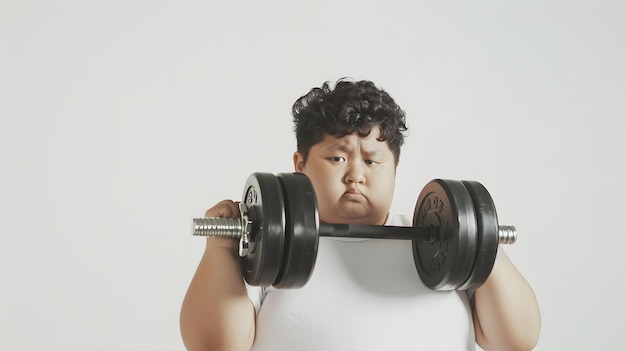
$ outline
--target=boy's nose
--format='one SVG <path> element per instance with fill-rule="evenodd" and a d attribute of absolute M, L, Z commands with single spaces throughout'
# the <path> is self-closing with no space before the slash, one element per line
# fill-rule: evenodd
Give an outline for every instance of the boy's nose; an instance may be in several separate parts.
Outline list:
<path fill-rule="evenodd" d="M 366 178 L 365 180 L 364 166 L 358 162 L 351 162 L 346 172 L 345 178 L 344 178 L 346 183 L 365 183 Z"/>

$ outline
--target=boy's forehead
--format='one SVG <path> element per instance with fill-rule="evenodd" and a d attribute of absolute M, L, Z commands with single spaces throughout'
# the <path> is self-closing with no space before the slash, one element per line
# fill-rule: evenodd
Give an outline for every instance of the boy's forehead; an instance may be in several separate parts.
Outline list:
<path fill-rule="evenodd" d="M 370 130 L 369 135 L 361 136 L 356 132 L 349 134 L 341 136 L 325 133 L 321 141 L 321 142 L 332 143 L 336 142 L 340 144 L 343 143 L 349 143 L 357 140 L 364 141 L 370 141 L 377 142 L 381 132 L 380 127 L 376 126 Z"/>

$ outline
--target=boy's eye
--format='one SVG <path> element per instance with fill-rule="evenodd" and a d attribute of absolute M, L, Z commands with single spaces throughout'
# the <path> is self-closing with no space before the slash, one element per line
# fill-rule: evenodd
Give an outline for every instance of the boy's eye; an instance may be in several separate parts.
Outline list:
<path fill-rule="evenodd" d="M 334 162 L 344 162 L 345 160 L 345 158 L 336 156 L 334 157 L 329 158 Z"/>
<path fill-rule="evenodd" d="M 369 165 L 372 165 L 376 163 L 375 161 L 371 160 L 365 160 L 365 163 Z"/>

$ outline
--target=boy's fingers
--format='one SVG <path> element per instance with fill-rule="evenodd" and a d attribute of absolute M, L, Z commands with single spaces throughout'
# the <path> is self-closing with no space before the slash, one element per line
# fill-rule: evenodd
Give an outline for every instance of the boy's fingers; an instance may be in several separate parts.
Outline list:
<path fill-rule="evenodd" d="M 239 208 L 238 203 L 240 202 L 235 202 L 231 200 L 223 200 L 205 212 L 205 217 L 218 217 L 231 218 L 235 218 L 239 216 Z"/>
<path fill-rule="evenodd" d="M 205 217 L 212 217 L 235 218 L 239 217 L 239 203 L 231 200 L 223 200 L 212 207 L 205 212 Z M 235 253 L 236 254 L 239 241 L 227 238 L 211 237 L 207 237 L 207 249 L 209 246 L 218 247 L 223 247 Z"/>

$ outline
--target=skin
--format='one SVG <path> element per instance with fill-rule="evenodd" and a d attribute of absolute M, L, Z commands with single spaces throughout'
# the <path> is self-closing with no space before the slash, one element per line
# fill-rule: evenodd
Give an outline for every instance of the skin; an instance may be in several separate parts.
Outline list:
<path fill-rule="evenodd" d="M 395 189 L 396 163 L 387 143 L 376 140 L 380 132 L 377 127 L 367 136 L 348 135 L 340 138 L 327 135 L 323 140 L 311 148 L 306 161 L 300 152 L 293 153 L 294 171 L 306 174 L 314 185 L 321 220 L 330 223 L 349 223 L 383 225 L 386 221 Z M 241 276 L 237 253 L 237 243 L 233 239 L 207 238 L 205 253 L 193 278 L 182 305 L 180 319 L 181 332 L 185 346 L 189 350 L 251 350 L 255 335 L 255 310 L 249 299 Z M 492 271 L 485 283 L 475 291 L 472 306 L 476 342 L 485 350 L 532 350 L 538 342 L 541 320 L 538 304 L 532 288 L 506 255 L 504 251 L 500 249 Z M 240 212 L 235 201 L 225 200 L 206 211 L 206 217 L 238 217 Z"/>

